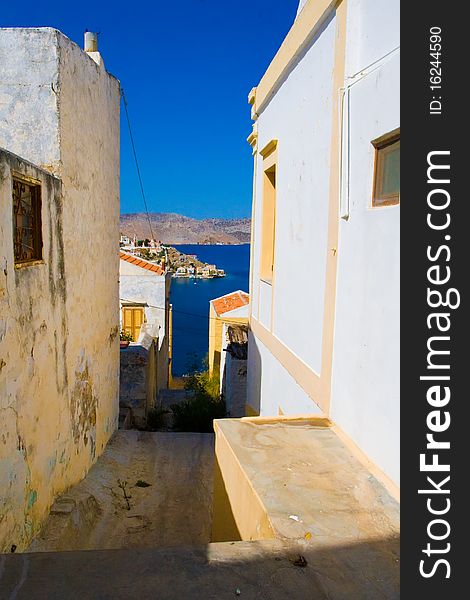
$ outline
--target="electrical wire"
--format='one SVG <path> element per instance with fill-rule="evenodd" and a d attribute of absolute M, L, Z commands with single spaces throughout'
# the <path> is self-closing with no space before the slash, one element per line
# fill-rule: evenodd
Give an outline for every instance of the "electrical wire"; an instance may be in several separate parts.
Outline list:
<path fill-rule="evenodd" d="M 125 110 L 126 118 L 128 126 L 131 144 L 135 161 L 139 182 L 146 213 L 150 231 L 151 239 L 156 239 L 153 233 L 150 216 L 149 213 L 142 179 L 133 136 L 129 115 L 128 110 L 128 106 L 127 99 L 124 92 L 124 89 L 121 88 L 121 97 L 122 97 Z"/>
<path fill-rule="evenodd" d="M 172 313 L 184 314 L 185 315 L 210 320 L 222 320 L 227 323 L 236 324 L 240 324 L 240 321 L 227 319 L 222 317 L 211 317 L 207 315 L 204 315 L 177 310 L 172 308 Z M 158 309 L 164 311 L 167 309 L 161 306 L 152 305 L 145 302 L 145 307 Z M 120 301 L 127 303 L 130 305 L 134 304 L 137 301 L 120 298 Z"/>
<path fill-rule="evenodd" d="M 133 136 L 128 110 L 128 104 L 124 89 L 121 88 L 121 98 L 122 96 L 128 126 L 131 144 L 135 161 L 140 187 L 148 222 L 151 236 L 151 239 L 156 239 L 153 232 L 142 179 Z M 173 313 L 183 314 L 188 316 L 201 318 L 209 320 L 220 320 L 220 317 L 213 317 L 171 309 Z M 145 305 L 150 308 L 153 308 L 165 311 L 166 308 L 148 304 Z M 224 322 L 228 323 L 239 324 L 239 321 L 233 321 L 229 319 L 223 319 Z M 123 302 L 132 303 L 132 300 L 119 299 Z"/>

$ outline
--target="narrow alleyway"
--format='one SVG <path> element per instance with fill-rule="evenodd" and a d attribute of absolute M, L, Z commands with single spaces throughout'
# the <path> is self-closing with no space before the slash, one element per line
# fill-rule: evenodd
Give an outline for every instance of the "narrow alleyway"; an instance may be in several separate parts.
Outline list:
<path fill-rule="evenodd" d="M 83 481 L 57 499 L 39 535 L 29 547 L 28 551 L 55 551 L 89 549 L 151 548 L 166 546 L 205 544 L 210 541 L 212 509 L 213 456 L 213 434 L 121 431 L 115 433 L 103 455 L 89 472 Z"/>

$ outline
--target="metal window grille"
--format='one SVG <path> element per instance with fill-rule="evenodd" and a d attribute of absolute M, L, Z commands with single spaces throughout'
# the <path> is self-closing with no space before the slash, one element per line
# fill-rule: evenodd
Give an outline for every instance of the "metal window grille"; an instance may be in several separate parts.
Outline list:
<path fill-rule="evenodd" d="M 41 186 L 13 177 L 13 230 L 14 252 L 15 263 L 21 263 L 34 261 L 42 259 L 41 202 Z"/>

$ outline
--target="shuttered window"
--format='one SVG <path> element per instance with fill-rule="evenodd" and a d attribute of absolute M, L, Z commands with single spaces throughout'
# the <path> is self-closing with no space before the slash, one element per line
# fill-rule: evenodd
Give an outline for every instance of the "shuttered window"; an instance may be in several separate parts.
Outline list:
<path fill-rule="evenodd" d="M 276 223 L 276 192 L 277 148 L 277 140 L 272 140 L 260 153 L 263 158 L 263 184 L 262 207 L 262 223 L 260 269 L 260 276 L 262 280 L 268 283 L 272 283 L 274 271 L 275 237 Z"/>
<path fill-rule="evenodd" d="M 141 327 L 145 320 L 144 307 L 122 307 L 122 318 L 123 326 L 122 328 L 126 333 L 130 333 L 134 342 L 137 342 L 140 334 Z"/>

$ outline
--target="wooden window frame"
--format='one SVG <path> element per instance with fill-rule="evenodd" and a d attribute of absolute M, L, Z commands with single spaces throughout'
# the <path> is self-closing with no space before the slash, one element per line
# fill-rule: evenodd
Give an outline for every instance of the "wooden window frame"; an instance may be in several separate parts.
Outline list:
<path fill-rule="evenodd" d="M 23 266 L 33 265 L 43 261 L 43 247 L 42 224 L 42 188 L 40 180 L 30 178 L 22 174 L 12 171 L 11 175 L 12 179 L 12 225 L 13 245 L 14 265 Z M 24 259 L 18 258 L 16 253 L 15 246 L 16 233 L 17 225 L 15 212 L 14 191 L 15 182 L 21 184 L 29 186 L 32 191 L 33 225 L 33 241 L 34 255 L 32 258 Z"/>
<path fill-rule="evenodd" d="M 400 129 L 398 128 L 372 141 L 375 151 L 372 200 L 372 207 L 377 208 L 396 205 L 400 204 L 400 192 L 381 196 L 378 194 L 383 185 L 384 164 L 387 154 L 395 149 L 396 144 L 400 142 Z"/>
<path fill-rule="evenodd" d="M 277 191 L 277 140 L 272 140 L 259 152 L 263 158 L 262 211 L 261 218 L 262 226 L 260 262 L 260 280 L 272 286 L 274 277 L 275 242 L 276 232 L 276 213 Z M 267 225 L 266 222 L 268 217 L 266 203 L 268 200 L 268 194 L 270 194 L 269 200 L 271 204 L 269 217 L 272 222 L 270 226 L 270 236 L 268 242 L 266 242 Z M 269 261 L 270 267 L 266 266 Z M 266 255 L 269 254 L 268 261 Z"/>
<path fill-rule="evenodd" d="M 133 337 L 133 342 L 136 343 L 140 335 L 140 332 L 143 324 L 147 322 L 146 320 L 145 305 L 139 304 L 125 304 L 121 306 L 122 318 L 122 331 L 126 331 L 131 328 L 130 332 Z M 139 328 L 139 334 L 136 339 L 134 339 L 136 336 L 134 335 L 137 328 L 135 325 L 135 321 L 133 316 L 131 318 L 132 323 L 130 327 L 127 327 L 125 323 L 125 310 L 131 310 L 133 315 L 136 310 L 137 311 L 141 312 L 142 316 L 141 324 Z"/>

